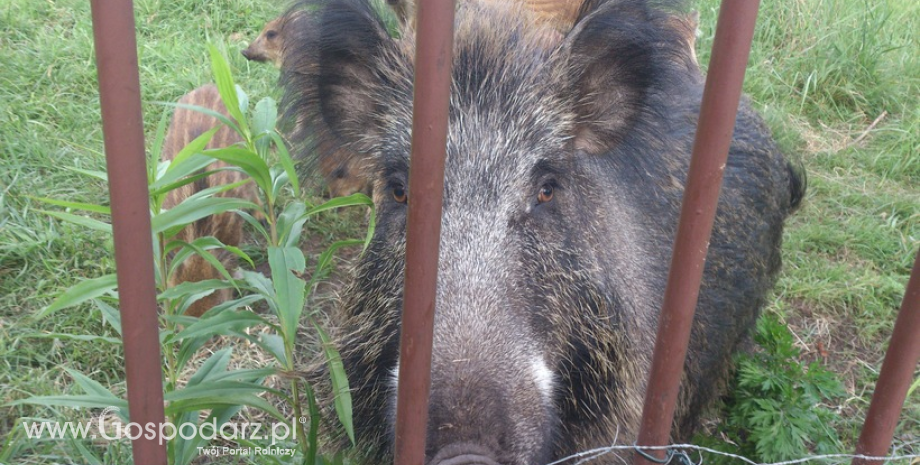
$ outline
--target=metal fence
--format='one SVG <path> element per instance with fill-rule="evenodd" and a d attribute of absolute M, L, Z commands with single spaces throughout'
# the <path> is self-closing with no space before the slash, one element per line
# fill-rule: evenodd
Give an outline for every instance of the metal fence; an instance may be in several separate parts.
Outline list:
<path fill-rule="evenodd" d="M 125 0 L 91 0 L 106 157 L 109 181 L 131 422 L 143 424 L 165 422 L 150 227 L 133 3 Z M 663 454 L 667 445 L 708 243 L 755 23 L 759 0 L 731 0 L 722 2 L 685 195 L 648 386 L 638 446 L 656 446 L 647 454 L 636 454 L 635 464 L 644 465 Z M 431 348 L 440 227 L 454 9 L 454 0 L 423 0 L 418 9 L 419 38 L 417 51 L 410 190 L 416 193 L 410 207 L 407 240 L 407 264 L 401 346 L 395 453 L 397 465 L 422 465 L 424 456 L 430 374 Z M 918 253 L 857 449 L 858 456 L 882 456 L 888 451 L 920 351 L 920 253 Z M 136 464 L 166 465 L 166 447 L 155 439 L 142 436 L 133 441 L 133 457 Z M 857 457 L 852 463 L 862 465 L 872 460 Z"/>

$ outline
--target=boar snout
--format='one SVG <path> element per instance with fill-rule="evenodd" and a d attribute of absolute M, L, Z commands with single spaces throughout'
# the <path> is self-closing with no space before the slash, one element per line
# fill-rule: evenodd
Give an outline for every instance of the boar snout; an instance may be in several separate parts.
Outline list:
<path fill-rule="evenodd" d="M 445 447 L 439 451 L 429 463 L 429 465 L 499 465 L 487 450 L 477 445 L 464 443 L 462 444 L 455 444 Z"/>
<path fill-rule="evenodd" d="M 241 50 L 241 54 L 248 60 L 253 61 L 262 62 L 266 61 L 266 57 L 263 55 L 255 52 L 249 48 Z"/>
<path fill-rule="evenodd" d="M 549 462 L 550 446 L 557 421 L 557 415 L 552 405 L 553 375 L 540 355 L 522 347 L 528 337 L 517 334 L 516 344 L 500 344 L 495 338 L 497 332 L 488 331 L 480 340 L 496 349 L 484 354 L 475 354 L 470 350 L 457 350 L 458 346 L 446 347 L 435 342 L 432 369 L 432 386 L 429 405 L 428 457 L 433 457 L 429 464 L 452 465 L 468 464 L 499 465 L 526 465 Z M 456 343 L 456 333 L 445 337 L 443 326 L 436 336 L 436 340 L 452 339 Z"/>

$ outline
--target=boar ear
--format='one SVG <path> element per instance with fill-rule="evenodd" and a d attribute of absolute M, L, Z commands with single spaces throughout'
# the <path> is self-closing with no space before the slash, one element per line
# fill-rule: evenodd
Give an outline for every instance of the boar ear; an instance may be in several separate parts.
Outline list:
<path fill-rule="evenodd" d="M 285 30 L 282 71 L 282 83 L 285 88 L 284 106 L 286 116 L 295 123 L 295 139 L 307 139 L 336 146 L 346 145 L 357 149 L 380 126 L 375 120 L 375 96 L 383 84 L 375 65 L 384 48 L 393 45 L 380 18 L 368 0 L 327 0 L 305 2 L 295 7 L 288 15 L 301 14 L 290 30 Z"/>
<path fill-rule="evenodd" d="M 566 92 L 573 96 L 573 110 L 575 115 L 573 140 L 576 148 L 591 153 L 602 153 L 622 141 L 645 107 L 646 97 L 655 85 L 657 70 L 656 29 L 650 22 L 648 9 L 641 2 L 612 0 L 599 6 L 597 10 L 590 12 L 582 11 L 580 21 L 567 36 L 562 47 L 565 58 L 563 73 Z"/>

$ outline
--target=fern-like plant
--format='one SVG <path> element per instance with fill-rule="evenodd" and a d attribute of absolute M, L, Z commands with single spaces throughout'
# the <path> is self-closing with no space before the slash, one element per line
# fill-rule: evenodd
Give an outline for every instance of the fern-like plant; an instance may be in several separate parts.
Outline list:
<path fill-rule="evenodd" d="M 737 444 L 740 448 L 730 448 L 704 441 L 728 452 L 739 453 L 758 462 L 778 462 L 812 455 L 841 452 L 841 445 L 834 426 L 838 415 L 827 406 L 828 401 L 842 395 L 844 390 L 833 374 L 816 362 L 807 363 L 801 360 L 801 353 L 794 345 L 793 333 L 774 315 L 767 314 L 758 321 L 754 338 L 759 348 L 753 353 L 740 355 L 736 360 L 737 371 L 730 396 L 726 402 L 721 432 Z"/>

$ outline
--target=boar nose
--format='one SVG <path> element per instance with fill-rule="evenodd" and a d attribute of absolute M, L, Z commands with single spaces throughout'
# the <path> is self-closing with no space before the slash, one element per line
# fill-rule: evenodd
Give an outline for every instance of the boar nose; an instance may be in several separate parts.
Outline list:
<path fill-rule="evenodd" d="M 501 465 L 483 448 L 473 444 L 462 443 L 449 445 L 440 450 L 429 463 L 429 465 Z"/>
<path fill-rule="evenodd" d="M 241 50 L 241 54 L 248 60 L 252 60 L 251 53 L 248 48 L 246 49 Z"/>

